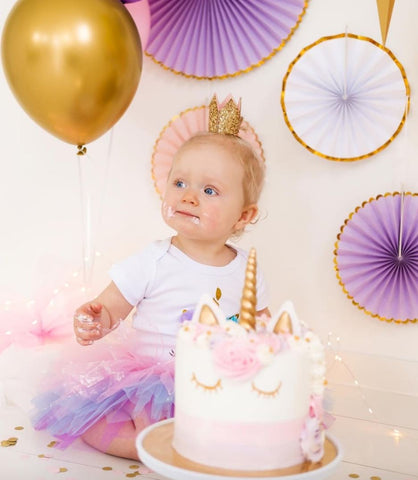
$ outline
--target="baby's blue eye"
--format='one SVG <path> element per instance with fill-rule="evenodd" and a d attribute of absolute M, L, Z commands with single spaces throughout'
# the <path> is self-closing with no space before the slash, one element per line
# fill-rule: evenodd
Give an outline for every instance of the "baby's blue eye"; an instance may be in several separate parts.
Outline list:
<path fill-rule="evenodd" d="M 175 184 L 176 187 L 180 188 L 184 188 L 185 186 L 185 182 L 184 182 L 181 180 L 176 180 L 174 184 Z"/>
<path fill-rule="evenodd" d="M 206 187 L 204 190 L 204 191 L 207 195 L 214 196 L 212 195 L 217 195 L 217 191 L 214 188 L 210 187 Z"/>

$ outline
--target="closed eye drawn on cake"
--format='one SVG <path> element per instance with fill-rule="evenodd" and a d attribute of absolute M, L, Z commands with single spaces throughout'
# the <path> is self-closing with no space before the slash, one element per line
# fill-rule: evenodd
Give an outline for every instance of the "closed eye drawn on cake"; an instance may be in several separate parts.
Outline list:
<path fill-rule="evenodd" d="M 201 382 L 197 379 L 196 375 L 193 371 L 191 381 L 198 387 L 200 387 L 206 391 L 217 391 L 222 388 L 222 386 L 221 379 L 217 379 L 219 380 L 213 385 L 206 385 Z"/>
<path fill-rule="evenodd" d="M 279 384 L 275 389 L 271 391 L 267 391 L 257 388 L 254 383 L 253 381 L 251 385 L 252 387 L 252 391 L 255 391 L 260 396 L 266 397 L 273 398 L 277 396 L 280 390 L 282 383 L 283 382 L 279 382 Z"/>

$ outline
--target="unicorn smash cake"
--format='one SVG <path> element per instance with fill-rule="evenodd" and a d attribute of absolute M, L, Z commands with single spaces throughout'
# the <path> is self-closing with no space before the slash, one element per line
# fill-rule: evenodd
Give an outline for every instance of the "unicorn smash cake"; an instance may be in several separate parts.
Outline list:
<path fill-rule="evenodd" d="M 177 336 L 175 375 L 175 408 L 173 448 L 179 456 L 206 466 L 230 470 L 253 471 L 281 469 L 309 462 L 319 462 L 324 455 L 324 414 L 322 406 L 325 380 L 324 349 L 318 337 L 298 320 L 291 303 L 286 301 L 274 319 L 255 318 L 256 294 L 256 269 L 255 250 L 249 254 L 239 323 L 227 319 L 209 296 L 202 298 L 191 321 L 184 322 Z"/>

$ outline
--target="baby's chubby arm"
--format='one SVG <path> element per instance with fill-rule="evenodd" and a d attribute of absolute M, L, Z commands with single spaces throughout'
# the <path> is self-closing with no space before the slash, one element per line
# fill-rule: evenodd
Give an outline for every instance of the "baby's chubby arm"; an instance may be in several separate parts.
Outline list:
<path fill-rule="evenodd" d="M 96 340 L 101 338 L 117 327 L 121 319 L 125 319 L 131 311 L 133 307 L 123 296 L 115 284 L 112 281 L 95 299 L 82 305 L 75 311 L 74 318 L 74 331 L 78 343 L 82 345 L 90 345 Z"/>

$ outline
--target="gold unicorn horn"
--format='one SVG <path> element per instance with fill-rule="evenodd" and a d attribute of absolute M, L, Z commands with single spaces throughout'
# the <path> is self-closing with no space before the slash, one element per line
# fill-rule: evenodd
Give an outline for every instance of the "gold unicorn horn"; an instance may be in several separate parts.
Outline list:
<path fill-rule="evenodd" d="M 247 262 L 245 278 L 241 302 L 241 307 L 239 315 L 239 324 L 247 330 L 255 329 L 256 299 L 256 252 L 253 247 L 250 251 Z"/>

